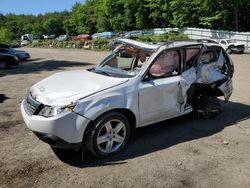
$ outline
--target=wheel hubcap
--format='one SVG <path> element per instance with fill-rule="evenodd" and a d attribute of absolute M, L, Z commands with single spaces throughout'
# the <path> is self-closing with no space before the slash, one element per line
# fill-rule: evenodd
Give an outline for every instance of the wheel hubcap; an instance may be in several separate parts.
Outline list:
<path fill-rule="evenodd" d="M 125 139 L 126 133 L 126 129 L 125 125 L 122 121 L 118 120 L 111 120 L 109 121 L 103 125 L 99 132 L 97 136 L 97 145 L 100 150 L 105 153 L 109 153 L 117 151 L 121 146 L 123 143 Z"/>

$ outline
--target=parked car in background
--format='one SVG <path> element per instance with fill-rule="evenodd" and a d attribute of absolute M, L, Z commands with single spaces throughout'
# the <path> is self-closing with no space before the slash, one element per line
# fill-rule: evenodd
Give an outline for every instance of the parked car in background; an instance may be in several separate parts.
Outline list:
<path fill-rule="evenodd" d="M 86 34 L 80 34 L 78 35 L 73 37 L 74 40 L 77 41 L 82 41 L 91 40 L 92 38 L 90 35 Z"/>
<path fill-rule="evenodd" d="M 62 41 L 71 40 L 72 39 L 70 35 L 60 35 L 59 37 L 55 38 L 55 41 Z"/>
<path fill-rule="evenodd" d="M 139 36 L 146 35 L 153 35 L 154 33 L 154 31 L 152 30 L 136 30 L 132 31 L 126 32 L 124 37 L 127 38 L 135 38 Z"/>
<path fill-rule="evenodd" d="M 30 44 L 32 42 L 33 38 L 33 34 L 25 34 L 21 36 L 21 41 L 20 45 L 22 46 L 26 46 Z"/>
<path fill-rule="evenodd" d="M 95 33 L 91 35 L 92 39 L 96 39 L 101 38 L 101 33 Z"/>
<path fill-rule="evenodd" d="M 124 38 L 127 32 L 125 31 L 120 32 L 118 33 L 118 37 L 123 38 Z"/>
<path fill-rule="evenodd" d="M 132 31 L 126 32 L 124 37 L 127 38 L 132 37 L 136 37 L 142 35 L 143 35 L 143 31 L 141 30 L 136 30 Z"/>
<path fill-rule="evenodd" d="M 93 34 L 92 37 L 93 39 L 100 38 L 111 38 L 117 35 L 116 34 L 116 33 L 112 31 L 106 31 L 108 32 L 97 33 Z"/>
<path fill-rule="evenodd" d="M 33 34 L 25 34 L 21 36 L 21 40 L 26 40 L 30 41 L 33 40 Z"/>
<path fill-rule="evenodd" d="M 31 43 L 27 40 L 22 40 L 20 44 L 21 47 L 29 45 Z"/>
<path fill-rule="evenodd" d="M 119 39 L 120 45 L 96 66 L 87 70 L 82 69 L 57 73 L 37 83 L 31 87 L 21 105 L 22 116 L 28 128 L 43 141 L 58 149 L 68 148 L 78 150 L 82 148 L 86 148 L 98 157 L 104 157 L 112 155 L 124 149 L 128 142 L 131 133 L 133 129 L 183 115 L 192 112 L 209 117 L 217 115 L 221 110 L 221 104 L 218 100 L 217 96 L 224 96 L 226 103 L 232 94 L 232 79 L 234 71 L 233 62 L 225 51 L 219 44 L 198 42 L 182 41 L 160 45 L 150 44 L 128 39 Z M 124 52 L 130 55 L 124 56 L 119 56 Z"/>
<path fill-rule="evenodd" d="M 210 43 L 214 43 L 218 44 L 218 41 L 214 39 L 207 38 L 203 38 L 201 39 L 193 39 L 196 40 L 198 42 L 203 42 Z M 192 40 L 192 39 L 191 38 L 191 40 Z"/>
<path fill-rule="evenodd" d="M 56 35 L 54 34 L 50 34 L 52 35 L 43 35 L 41 36 L 45 39 L 55 39 L 56 37 Z"/>
<path fill-rule="evenodd" d="M 245 44 L 243 43 L 236 42 L 235 40 L 231 39 L 219 39 L 218 42 L 226 51 L 226 52 L 230 54 L 233 53 L 244 53 L 245 49 Z"/>
<path fill-rule="evenodd" d="M 23 61 L 28 59 L 30 58 L 30 54 L 26 52 L 21 50 L 17 50 L 13 48 L 8 47 L 4 47 L 0 45 L 0 53 L 4 53 L 12 55 L 14 55 L 20 60 L 18 61 Z"/>
<path fill-rule="evenodd" d="M 104 32 L 100 33 L 100 38 L 111 38 L 117 35 L 116 34 L 116 33 L 112 31 L 106 31 L 108 32 Z"/>
<path fill-rule="evenodd" d="M 94 33 L 91 37 L 94 39 L 99 38 L 100 38 L 100 33 Z"/>
<path fill-rule="evenodd" d="M 172 30 L 167 32 L 168 34 L 172 34 L 179 35 L 180 33 L 180 32 L 176 30 Z"/>
<path fill-rule="evenodd" d="M 7 69 L 11 67 L 19 64 L 19 60 L 17 56 L 11 54 L 1 53 L 0 51 L 0 70 Z"/>

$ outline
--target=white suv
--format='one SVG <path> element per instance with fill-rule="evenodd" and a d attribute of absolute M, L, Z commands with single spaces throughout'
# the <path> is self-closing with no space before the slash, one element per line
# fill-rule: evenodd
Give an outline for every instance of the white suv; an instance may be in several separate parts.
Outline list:
<path fill-rule="evenodd" d="M 107 57 L 92 69 L 72 71 L 57 73 L 39 82 L 31 87 L 26 97 L 22 102 L 21 107 L 22 116 L 28 127 L 42 140 L 56 148 L 70 148 L 76 150 L 86 146 L 95 156 L 104 157 L 114 154 L 124 149 L 129 139 L 130 134 L 133 129 L 186 114 L 193 111 L 206 116 L 212 116 L 218 114 L 220 109 L 216 96 L 224 95 L 227 102 L 232 92 L 233 63 L 220 45 L 213 43 L 189 42 L 177 42 L 159 45 L 149 44 L 127 39 L 119 39 L 121 44 Z"/>

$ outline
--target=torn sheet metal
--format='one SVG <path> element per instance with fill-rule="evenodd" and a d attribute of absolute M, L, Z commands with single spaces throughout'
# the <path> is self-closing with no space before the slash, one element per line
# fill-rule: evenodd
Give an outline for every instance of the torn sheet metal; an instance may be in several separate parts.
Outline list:
<path fill-rule="evenodd" d="M 233 91 L 233 86 L 232 79 L 228 79 L 227 81 L 222 84 L 222 85 L 218 87 L 223 93 L 225 98 L 225 102 L 229 102 L 228 101 Z"/>
<path fill-rule="evenodd" d="M 118 42 L 121 42 L 123 44 L 136 48 L 149 52 L 153 52 L 157 51 L 157 49 L 162 45 L 156 44 L 150 44 L 142 42 L 129 39 L 118 39 Z"/>
<path fill-rule="evenodd" d="M 183 72 L 181 76 L 182 76 L 182 77 L 186 82 L 186 83 L 190 85 L 195 82 L 197 78 L 196 70 L 197 69 L 193 67 Z"/>
<path fill-rule="evenodd" d="M 196 74 L 197 70 L 193 67 L 183 72 L 181 76 L 182 79 L 181 80 L 179 83 L 179 92 L 177 97 L 177 101 L 179 105 L 180 112 L 184 112 L 186 110 L 185 108 L 187 100 L 187 91 L 190 87 L 192 83 L 194 83 L 197 77 Z"/>
<path fill-rule="evenodd" d="M 198 72 L 197 76 L 198 76 L 196 83 L 210 84 L 220 80 L 226 79 L 228 77 L 220 71 L 223 66 L 224 62 L 223 52 L 221 50 L 218 60 L 215 62 L 207 63 L 207 64 L 203 62 L 200 62 L 198 68 Z"/>

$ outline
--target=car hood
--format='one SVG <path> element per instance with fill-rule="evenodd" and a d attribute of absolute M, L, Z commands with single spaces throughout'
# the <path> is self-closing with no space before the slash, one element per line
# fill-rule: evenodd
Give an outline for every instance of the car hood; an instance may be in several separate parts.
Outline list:
<path fill-rule="evenodd" d="M 15 57 L 13 54 L 1 53 L 0 52 L 0 56 L 3 57 Z"/>
<path fill-rule="evenodd" d="M 77 71 L 69 71 L 55 74 L 39 82 L 31 87 L 30 91 L 32 96 L 38 101 L 46 105 L 53 106 L 64 106 L 69 104 L 72 102 L 76 102 L 78 99 L 83 98 L 101 91 L 121 84 L 129 80 L 126 78 L 120 78 L 110 77 L 85 70 L 79 70 Z"/>
<path fill-rule="evenodd" d="M 15 50 L 17 51 L 12 52 L 15 54 L 29 54 L 25 51 Z"/>

